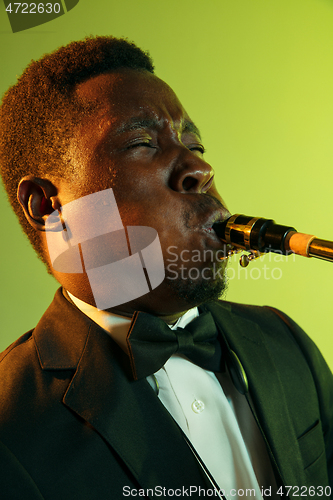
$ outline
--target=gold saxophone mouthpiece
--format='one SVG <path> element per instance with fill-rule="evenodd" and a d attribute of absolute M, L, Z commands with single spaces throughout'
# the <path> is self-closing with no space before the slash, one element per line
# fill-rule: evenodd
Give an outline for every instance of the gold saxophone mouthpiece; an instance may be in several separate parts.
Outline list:
<path fill-rule="evenodd" d="M 250 261 L 268 252 L 272 252 L 284 255 L 295 254 L 307 257 L 314 257 L 333 262 L 333 242 L 325 240 L 319 239 L 316 236 L 297 232 L 294 227 L 276 224 L 274 220 L 256 217 L 252 217 L 241 214 L 236 214 L 222 222 L 214 223 L 213 228 L 220 239 L 225 243 L 233 247 L 233 251 L 237 251 L 244 250 L 250 253 L 247 255 L 242 255 L 240 261 L 241 267 L 246 267 Z"/>

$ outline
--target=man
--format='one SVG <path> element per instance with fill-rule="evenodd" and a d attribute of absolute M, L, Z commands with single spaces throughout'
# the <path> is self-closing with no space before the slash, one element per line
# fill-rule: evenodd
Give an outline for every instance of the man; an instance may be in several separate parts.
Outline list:
<path fill-rule="evenodd" d="M 0 437 L 1 443 L 1 483 L 3 498 L 46 499 L 88 499 L 169 496 L 250 496 L 280 498 L 284 496 L 329 497 L 333 478 L 333 386 L 331 373 L 315 346 L 299 327 L 281 313 L 267 308 L 250 307 L 218 301 L 225 288 L 226 251 L 211 225 L 230 216 L 215 187 L 212 167 L 203 160 L 204 149 L 198 130 L 170 88 L 154 75 L 151 59 L 133 44 L 110 37 L 96 37 L 73 43 L 31 64 L 2 100 L 0 157 L 3 179 L 11 201 L 23 227 L 42 260 L 62 286 L 36 328 L 19 339 L 3 353 L 0 365 L 1 395 Z M 159 250 L 165 262 L 165 273 L 161 278 Z M 122 267 L 121 281 L 117 273 L 124 259 L 131 272 Z M 144 274 L 147 289 L 137 287 Z M 142 236 L 141 228 L 149 228 L 149 235 Z"/>

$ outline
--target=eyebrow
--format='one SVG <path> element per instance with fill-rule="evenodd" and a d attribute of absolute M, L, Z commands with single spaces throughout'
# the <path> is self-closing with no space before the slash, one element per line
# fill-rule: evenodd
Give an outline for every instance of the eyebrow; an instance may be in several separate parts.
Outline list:
<path fill-rule="evenodd" d="M 116 129 L 115 134 L 119 135 L 125 132 L 141 129 L 151 129 L 156 130 L 160 128 L 159 121 L 153 118 L 132 117 L 131 119 Z M 184 120 L 182 124 L 181 133 L 192 133 L 196 135 L 201 139 L 201 135 L 199 130 L 193 122 L 189 120 Z"/>
<path fill-rule="evenodd" d="M 201 135 L 199 130 L 195 124 L 191 121 L 189 120 L 185 120 L 183 124 L 182 132 L 185 133 L 185 132 L 190 133 L 192 133 L 198 136 L 200 139 L 201 141 Z"/>

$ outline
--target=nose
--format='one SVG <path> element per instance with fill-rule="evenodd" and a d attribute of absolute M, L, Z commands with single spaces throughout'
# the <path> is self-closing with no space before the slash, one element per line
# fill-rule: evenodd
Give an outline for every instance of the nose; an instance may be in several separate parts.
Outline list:
<path fill-rule="evenodd" d="M 172 173 L 170 179 L 170 187 L 174 190 L 183 193 L 203 193 L 207 192 L 213 183 L 214 171 L 210 165 L 190 151 L 188 149 L 178 160 L 177 164 Z"/>

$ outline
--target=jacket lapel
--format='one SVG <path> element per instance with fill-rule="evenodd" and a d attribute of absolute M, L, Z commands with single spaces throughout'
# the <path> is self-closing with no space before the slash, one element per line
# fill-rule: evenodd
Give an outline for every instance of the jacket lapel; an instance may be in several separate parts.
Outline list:
<path fill-rule="evenodd" d="M 34 334 L 42 369 L 72 369 L 74 373 L 63 400 L 64 404 L 92 426 L 109 445 L 113 448 L 138 482 L 142 488 L 153 488 L 157 485 L 172 488 L 188 488 L 192 486 L 211 487 L 193 454 L 183 439 L 182 432 L 156 396 L 146 380 L 133 381 L 130 372 L 130 365 L 128 357 L 106 332 L 86 317 L 64 298 L 59 289 L 54 301 L 35 330 Z"/>
<path fill-rule="evenodd" d="M 291 400 L 286 396 L 284 385 L 281 381 L 279 367 L 275 366 L 277 352 L 273 358 L 267 337 L 267 331 L 264 333 L 259 325 L 233 312 L 233 306 L 229 303 L 210 303 L 205 306 L 213 315 L 217 325 L 226 343 L 237 355 L 247 375 L 249 386 L 249 392 L 255 408 L 251 408 L 271 453 L 273 461 L 285 485 L 297 484 L 302 485 L 306 484 L 306 478 L 303 472 L 303 465 L 297 440 L 294 423 L 290 411 Z M 290 364 L 295 363 L 295 345 L 290 346 L 291 356 Z M 272 321 L 269 326 L 272 330 Z M 301 358 L 299 363 L 304 364 Z M 264 315 L 264 309 L 260 312 Z"/>

